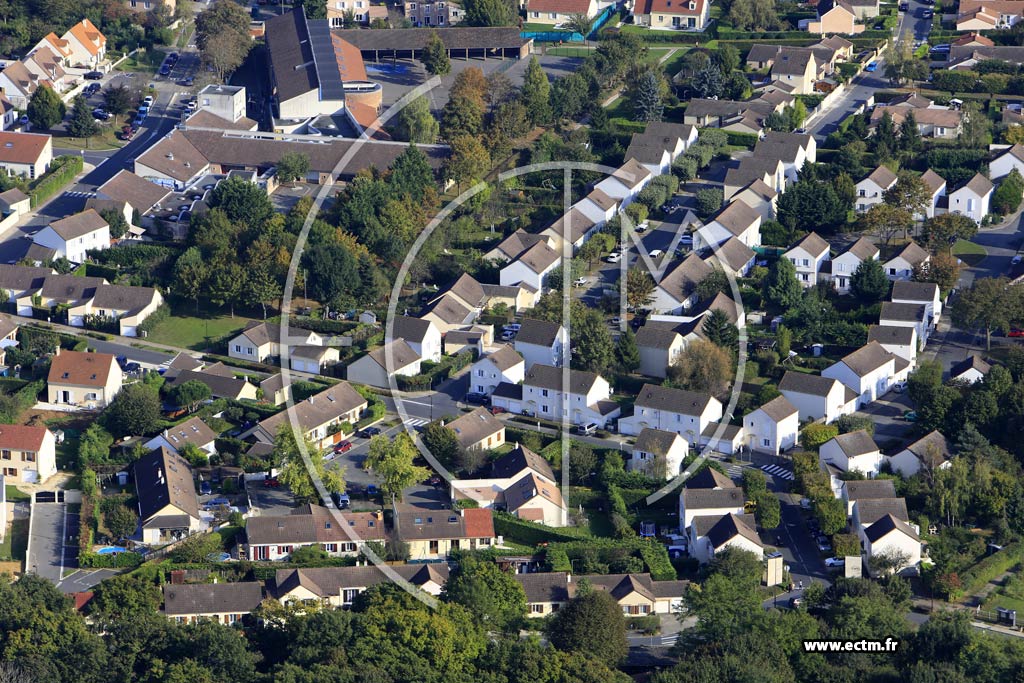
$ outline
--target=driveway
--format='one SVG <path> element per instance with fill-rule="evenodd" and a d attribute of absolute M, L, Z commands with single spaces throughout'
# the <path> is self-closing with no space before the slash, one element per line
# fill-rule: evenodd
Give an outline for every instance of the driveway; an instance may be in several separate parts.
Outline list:
<path fill-rule="evenodd" d="M 68 514 L 66 503 L 35 503 L 31 509 L 29 536 L 29 551 L 26 560 L 26 571 L 32 572 L 57 584 L 62 580 L 65 567 L 77 568 L 77 560 L 74 547 L 65 547 L 66 534 L 71 533 L 77 536 L 78 514 Z"/>
<path fill-rule="evenodd" d="M 912 424 L 903 419 L 904 412 L 913 408 L 911 401 L 906 393 L 901 394 L 891 391 L 859 411 L 855 414 L 871 418 L 875 426 L 874 440 L 883 447 L 888 440 L 901 440 L 906 438 L 907 434 L 912 429 Z"/>
<path fill-rule="evenodd" d="M 282 486 L 275 488 L 264 487 L 262 481 L 247 481 L 246 486 L 247 493 L 251 502 L 251 507 L 254 512 L 263 516 L 285 516 L 290 514 L 295 506 L 293 497 L 289 490 Z"/>

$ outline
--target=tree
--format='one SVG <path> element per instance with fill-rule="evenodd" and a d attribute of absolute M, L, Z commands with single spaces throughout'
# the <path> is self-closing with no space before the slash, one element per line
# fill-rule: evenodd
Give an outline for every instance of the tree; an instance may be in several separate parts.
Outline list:
<path fill-rule="evenodd" d="M 474 617 L 480 621 L 484 629 L 505 632 L 513 628 L 518 629 L 519 622 L 526 616 L 526 595 L 521 585 L 511 573 L 503 570 L 494 562 L 466 555 L 460 557 L 456 567 L 451 573 L 444 587 L 441 598 L 446 601 L 459 604 L 467 608 Z"/>
<path fill-rule="evenodd" d="M 722 269 L 714 268 L 712 272 L 701 280 L 696 286 L 695 291 L 700 302 L 709 302 L 722 293 L 728 294 L 730 290 L 730 285 L 728 277 Z"/>
<path fill-rule="evenodd" d="M 208 563 L 211 555 L 215 555 L 223 552 L 223 544 L 220 535 L 213 533 L 201 533 L 191 536 L 183 541 L 171 551 L 171 556 L 176 562 L 189 563 Z"/>
<path fill-rule="evenodd" d="M 1010 285 L 1006 277 L 975 279 L 970 288 L 962 290 L 954 302 L 952 313 L 952 320 L 956 326 L 966 329 L 983 328 L 986 333 L 986 349 L 991 350 L 991 332 L 996 329 L 1009 330 L 1011 322 L 1020 321 L 1022 314 L 1022 288 Z"/>
<path fill-rule="evenodd" d="M 92 600 L 88 604 L 89 616 L 108 626 L 118 620 L 129 618 L 146 618 L 158 609 L 162 598 L 159 587 L 146 578 L 138 576 L 123 575 L 112 577 L 102 582 L 97 586 Z"/>
<path fill-rule="evenodd" d="M 812 231 L 831 233 L 846 223 L 848 207 L 839 197 L 831 183 L 800 179 L 778 198 L 777 220 L 792 231 Z"/>
<path fill-rule="evenodd" d="M 249 230 L 257 234 L 274 213 L 273 206 L 266 192 L 257 185 L 237 177 L 233 177 L 218 183 L 211 196 L 211 207 L 219 209 L 224 212 L 229 220 L 243 225 Z"/>
<path fill-rule="evenodd" d="M 830 496 L 820 500 L 815 503 L 815 514 L 819 521 L 823 533 L 830 536 L 839 532 L 845 528 L 847 523 L 846 504 L 843 500 L 834 498 Z"/>
<path fill-rule="evenodd" d="M 565 29 L 579 34 L 585 38 L 589 36 L 594 22 L 584 13 L 573 13 L 569 18 L 564 27 Z"/>
<path fill-rule="evenodd" d="M 733 362 L 729 352 L 708 341 L 698 340 L 687 345 L 668 371 L 669 380 L 676 386 L 693 391 L 705 392 L 718 396 L 725 392 L 733 370 Z"/>
<path fill-rule="evenodd" d="M 435 76 L 444 76 L 451 72 L 451 66 L 447 48 L 437 31 L 431 31 L 421 55 L 421 59 L 427 72 Z"/>
<path fill-rule="evenodd" d="M 129 112 L 133 107 L 134 101 L 134 97 L 130 89 L 123 84 L 109 86 L 103 91 L 104 107 L 107 112 L 113 115 L 116 123 L 118 117 Z"/>
<path fill-rule="evenodd" d="M 479 136 L 483 129 L 484 105 L 482 101 L 464 96 L 452 95 L 442 111 L 441 130 L 443 137 L 448 140 L 461 136 Z"/>
<path fill-rule="evenodd" d="M 242 64 L 254 44 L 249 34 L 250 14 L 241 4 L 233 2 L 223 3 L 217 2 L 195 16 L 196 41 L 203 63 L 212 68 L 217 75 L 220 82 L 226 82 L 225 78 Z"/>
<path fill-rule="evenodd" d="M 460 192 L 464 183 L 470 184 L 481 180 L 489 169 L 491 164 L 490 156 L 478 137 L 471 135 L 462 135 L 450 140 L 452 152 L 445 169 L 447 177 L 458 185 Z"/>
<path fill-rule="evenodd" d="M 279 468 L 278 480 L 287 487 L 297 499 L 309 501 L 318 499 L 318 492 L 314 482 L 314 474 L 327 491 L 333 493 L 344 493 L 346 487 L 344 466 L 326 469 L 322 450 L 304 435 L 298 435 L 304 442 L 307 459 L 299 448 L 295 431 L 287 421 L 280 425 L 274 439 L 273 456 Z"/>
<path fill-rule="evenodd" d="M 591 591 L 573 598 L 555 614 L 549 625 L 548 634 L 549 640 L 554 647 L 563 651 L 584 653 L 601 661 L 613 668 L 626 657 L 628 649 L 625 626 L 621 608 L 611 595 L 603 591 Z"/>
<path fill-rule="evenodd" d="M 615 359 L 618 366 L 623 372 L 632 373 L 640 366 L 640 356 L 638 347 L 636 341 L 636 337 L 632 330 L 627 328 L 624 332 L 621 333 L 615 347 Z"/>
<path fill-rule="evenodd" d="M 626 302 L 628 307 L 634 311 L 642 309 L 653 301 L 654 293 L 657 285 L 649 272 L 640 268 L 632 268 L 627 270 L 626 281 Z"/>
<path fill-rule="evenodd" d="M 421 95 L 413 100 L 399 112 L 396 118 L 396 137 L 413 143 L 426 144 L 434 144 L 439 134 L 439 123 L 430 110 L 429 101 Z"/>
<path fill-rule="evenodd" d="M 758 494 L 754 500 L 756 504 L 755 513 L 756 519 L 759 526 L 765 529 L 775 529 L 781 524 L 781 505 L 779 499 L 772 493 L 766 491 Z"/>
<path fill-rule="evenodd" d="M 796 278 L 796 270 L 792 262 L 786 258 L 780 258 L 771 267 L 765 282 L 765 298 L 771 303 L 781 309 L 787 309 L 798 303 L 804 290 Z"/>
<path fill-rule="evenodd" d="M 959 280 L 961 266 L 956 258 L 951 254 L 943 252 L 932 255 L 930 259 L 915 266 L 913 272 L 913 280 L 920 282 L 932 282 L 937 284 L 944 298 L 956 284 Z"/>
<path fill-rule="evenodd" d="M 741 63 L 739 51 L 731 45 L 725 44 L 718 48 L 712 55 L 712 61 L 717 64 L 723 76 L 726 77 L 738 69 Z"/>
<path fill-rule="evenodd" d="M 161 417 L 161 406 L 158 392 L 142 382 L 125 385 L 102 414 L 103 425 L 110 433 L 118 437 L 135 435 L 144 436 L 158 431 Z"/>
<path fill-rule="evenodd" d="M 959 138 L 960 144 L 967 148 L 979 148 L 987 146 L 991 141 L 992 122 L 982 110 L 980 104 L 973 100 L 966 100 L 961 107 L 962 132 Z"/>
<path fill-rule="evenodd" d="M 175 263 L 172 274 L 173 280 L 173 288 L 175 292 L 185 298 L 196 302 L 196 307 L 198 312 L 198 302 L 204 291 L 209 272 L 208 267 L 199 248 L 193 246 L 185 250 Z"/>
<path fill-rule="evenodd" d="M 381 490 L 388 496 L 401 499 L 403 490 L 427 478 L 430 474 L 430 469 L 414 465 L 414 460 L 418 454 L 416 447 L 410 436 L 405 433 L 400 433 L 391 441 L 387 436 L 379 435 L 371 439 L 368 454 L 363 466 L 383 479 Z"/>
<path fill-rule="evenodd" d="M 115 208 L 110 208 L 99 211 L 100 216 L 106 221 L 109 227 L 111 237 L 115 239 L 120 239 L 127 231 L 129 226 L 123 212 Z"/>
<path fill-rule="evenodd" d="M 695 96 L 702 98 L 716 98 L 721 95 L 724 87 L 724 81 L 722 72 L 720 68 L 709 60 L 694 76 L 691 82 L 691 86 L 694 92 Z"/>
<path fill-rule="evenodd" d="M 906 234 L 914 224 L 912 215 L 905 209 L 883 203 L 871 206 L 860 218 L 861 229 L 865 232 L 876 236 L 883 240 L 887 247 L 893 237 L 902 232 Z"/>
<path fill-rule="evenodd" d="M 107 528 L 115 539 L 121 539 L 130 537 L 135 533 L 138 523 L 138 517 L 132 509 L 125 505 L 117 505 L 104 513 L 104 523 Z"/>
<path fill-rule="evenodd" d="M 548 77 L 540 65 L 536 56 L 532 56 L 526 70 L 520 100 L 526 109 L 531 125 L 535 126 L 547 123 L 551 118 L 551 108 L 550 85 Z"/>
<path fill-rule="evenodd" d="M 423 432 L 423 441 L 428 449 L 440 463 L 449 469 L 456 469 L 459 463 L 461 447 L 453 430 L 445 426 L 441 420 L 429 423 Z"/>
<path fill-rule="evenodd" d="M 35 90 L 29 101 L 26 113 L 33 127 L 42 130 L 49 130 L 63 120 L 66 112 L 66 107 L 57 94 L 52 88 L 45 84 Z"/>
<path fill-rule="evenodd" d="M 701 585 L 699 590 L 688 590 L 685 598 L 688 610 L 697 617 L 697 631 L 705 637 L 724 642 L 740 635 L 765 614 L 761 604 L 762 599 L 758 592 L 760 581 L 760 563 L 752 552 L 729 547 L 716 555 L 710 566 L 710 573 Z M 757 574 L 753 573 L 755 565 L 756 560 Z"/>
<path fill-rule="evenodd" d="M 276 175 L 278 180 L 283 183 L 289 183 L 305 179 L 310 169 L 310 162 L 309 158 L 306 154 L 295 152 L 285 152 L 276 164 Z"/>
<path fill-rule="evenodd" d="M 209 454 L 205 451 L 200 449 L 195 443 L 187 442 L 178 448 L 178 454 L 188 462 L 193 468 L 206 467 L 209 463 Z"/>
<path fill-rule="evenodd" d="M 919 152 L 923 146 L 923 144 L 916 120 L 913 112 L 909 112 L 901 123 L 899 129 L 899 137 L 898 141 L 899 147 L 902 151 L 912 154 Z"/>
<path fill-rule="evenodd" d="M 197 380 L 190 380 L 174 387 L 168 394 L 169 399 L 178 407 L 186 407 L 189 413 L 194 412 L 202 402 L 210 398 L 212 396 L 210 387 L 206 384 Z"/>
<path fill-rule="evenodd" d="M 1024 179 L 1016 168 L 1013 168 L 1009 174 L 1004 178 L 993 194 L 991 200 L 992 212 L 1002 215 L 1007 215 L 1016 211 L 1020 204 L 1024 195 Z"/>
<path fill-rule="evenodd" d="M 641 77 L 637 84 L 633 120 L 643 122 L 660 122 L 663 116 L 664 108 L 662 101 L 662 95 L 658 75 L 652 71 L 648 70 Z"/>
<path fill-rule="evenodd" d="M 94 422 L 81 435 L 78 448 L 78 466 L 85 468 L 91 465 L 109 462 L 110 450 L 114 442 L 114 437 L 98 423 Z"/>
<path fill-rule="evenodd" d="M 722 348 L 731 350 L 737 346 L 739 333 L 737 327 L 732 323 L 725 311 L 718 309 L 712 309 L 704 318 L 702 329 L 705 337 L 711 342 Z"/>
<path fill-rule="evenodd" d="M 923 234 L 928 245 L 935 251 L 945 249 L 947 253 L 951 253 L 953 245 L 959 240 L 969 240 L 977 233 L 978 225 L 974 220 L 965 215 L 953 213 L 945 213 L 926 219 L 923 225 Z"/>
<path fill-rule="evenodd" d="M 792 341 L 792 331 L 783 324 L 779 324 L 776 330 L 777 351 L 780 358 L 784 360 L 788 359 L 790 353 Z"/>
<path fill-rule="evenodd" d="M 600 312 L 592 308 L 587 307 L 579 309 L 573 317 L 571 328 L 571 333 L 574 350 L 572 357 L 572 367 L 601 374 L 611 366 L 614 358 L 614 346 L 606 323 Z"/>
<path fill-rule="evenodd" d="M 84 96 L 79 95 L 75 97 L 70 119 L 67 125 L 67 132 L 74 137 L 85 139 L 88 147 L 88 138 L 97 134 L 101 128 L 93 116 L 89 105 Z"/>
<path fill-rule="evenodd" d="M 300 7 L 304 10 L 305 15 L 307 19 L 323 20 L 327 18 L 327 5 L 326 0 L 297 0 L 293 3 L 296 9 Z"/>
<path fill-rule="evenodd" d="M 884 202 L 898 208 L 903 209 L 913 216 L 923 214 L 926 208 L 932 204 L 932 192 L 917 175 L 901 170 L 897 175 L 897 182 L 883 193 Z"/>
<path fill-rule="evenodd" d="M 721 189 L 717 188 L 706 188 L 697 191 L 696 196 L 696 209 L 699 216 L 706 218 L 716 213 L 722 208 L 723 198 L 723 193 Z"/>
<path fill-rule="evenodd" d="M 515 24 L 516 14 L 512 4 L 501 0 L 466 0 L 463 4 L 465 11 L 465 18 L 464 23 L 469 26 L 485 27 L 490 26 L 511 26 Z"/>
<path fill-rule="evenodd" d="M 866 303 L 874 303 L 880 301 L 888 294 L 890 283 L 879 260 L 867 259 L 861 262 L 853 274 L 850 281 L 851 292 L 860 300 Z"/>
<path fill-rule="evenodd" d="M 820 446 L 838 435 L 840 430 L 834 425 L 828 425 L 817 423 L 813 423 L 806 426 L 801 432 L 799 438 L 800 444 L 803 449 L 811 451 L 817 451 Z"/>

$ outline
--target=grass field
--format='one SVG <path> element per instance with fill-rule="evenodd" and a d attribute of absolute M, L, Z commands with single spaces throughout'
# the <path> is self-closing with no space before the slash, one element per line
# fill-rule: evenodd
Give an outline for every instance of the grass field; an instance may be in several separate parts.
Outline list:
<path fill-rule="evenodd" d="M 216 339 L 235 334 L 243 329 L 252 319 L 235 314 L 233 318 L 226 314 L 188 314 L 183 310 L 178 310 L 155 328 L 147 339 L 152 342 L 196 350 L 206 350 Z"/>
<path fill-rule="evenodd" d="M 959 240 L 953 247 L 952 251 L 953 255 L 960 259 L 967 265 L 972 267 L 977 265 L 988 255 L 983 246 L 964 240 Z"/>
<path fill-rule="evenodd" d="M 24 561 L 27 550 L 29 526 L 29 519 L 19 519 L 11 521 L 11 526 L 4 540 L 0 545 L 0 560 L 11 561 Z"/>
<path fill-rule="evenodd" d="M 1019 575 L 1011 575 L 1003 581 L 1002 585 L 988 596 L 983 604 L 982 609 L 988 611 L 994 611 L 998 608 L 1014 609 L 1024 613 L 1024 582 Z"/>
<path fill-rule="evenodd" d="M 20 502 L 29 501 L 31 497 L 30 495 L 19 490 L 13 485 L 9 484 L 5 486 L 5 493 L 7 502 Z"/>

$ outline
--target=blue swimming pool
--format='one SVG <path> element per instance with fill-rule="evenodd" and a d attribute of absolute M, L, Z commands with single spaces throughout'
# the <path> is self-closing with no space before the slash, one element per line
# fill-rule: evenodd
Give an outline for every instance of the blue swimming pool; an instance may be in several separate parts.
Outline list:
<path fill-rule="evenodd" d="M 122 547 L 114 546 L 108 546 L 106 547 L 99 548 L 96 552 L 101 555 L 121 553 L 126 552 L 126 548 Z"/>

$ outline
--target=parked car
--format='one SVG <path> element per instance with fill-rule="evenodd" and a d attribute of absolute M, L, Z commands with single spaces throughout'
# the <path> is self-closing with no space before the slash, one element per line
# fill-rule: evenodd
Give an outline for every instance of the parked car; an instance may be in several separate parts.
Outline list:
<path fill-rule="evenodd" d="M 804 600 L 800 597 L 792 597 L 789 602 L 791 608 L 797 608 L 801 606 Z"/>
<path fill-rule="evenodd" d="M 26 115 L 24 115 L 20 117 L 18 121 L 21 126 L 25 126 L 25 125 L 29 124 L 29 117 Z"/>
<path fill-rule="evenodd" d="M 580 277 L 576 279 L 572 283 L 574 287 L 581 287 L 587 284 L 587 279 L 584 277 Z"/>
<path fill-rule="evenodd" d="M 521 323 L 510 323 L 503 326 L 503 331 L 510 331 L 514 333 L 518 333 L 521 328 Z"/>
<path fill-rule="evenodd" d="M 110 114 L 101 108 L 95 108 L 92 113 L 93 117 L 98 120 L 105 121 L 111 118 L 111 114 Z"/>
<path fill-rule="evenodd" d="M 634 230 L 638 233 L 642 233 L 646 231 L 649 227 L 649 221 L 645 221 L 638 224 Z"/>
<path fill-rule="evenodd" d="M 334 501 L 339 510 L 344 510 L 350 508 L 350 496 L 347 494 L 336 494 Z"/>
<path fill-rule="evenodd" d="M 591 422 L 586 424 L 577 426 L 576 430 L 578 434 L 583 435 L 593 435 L 597 430 L 599 426 L 595 423 Z"/>
<path fill-rule="evenodd" d="M 1007 336 L 1017 338 L 1024 337 L 1024 330 L 1014 328 L 1009 331 Z"/>
<path fill-rule="evenodd" d="M 502 341 L 511 341 L 515 338 L 516 334 L 515 332 L 506 330 L 502 333 L 501 338 Z"/>
<path fill-rule="evenodd" d="M 904 412 L 903 419 L 909 422 L 916 422 L 918 418 L 916 411 L 910 410 Z"/>
<path fill-rule="evenodd" d="M 337 454 L 343 453 L 347 452 L 352 449 L 353 445 L 350 441 L 341 441 L 335 445 L 333 451 Z"/>
<path fill-rule="evenodd" d="M 120 134 L 120 138 L 125 141 L 130 141 L 134 137 L 136 130 L 133 126 L 129 125 L 125 125 L 122 129 Z"/>
<path fill-rule="evenodd" d="M 101 80 L 104 74 L 99 71 L 91 71 L 84 74 L 83 77 L 86 80 Z"/>
<path fill-rule="evenodd" d="M 607 256 L 606 260 L 610 263 L 617 263 L 621 260 L 622 254 L 617 252 L 613 252 Z"/>
<path fill-rule="evenodd" d="M 878 66 L 877 62 L 870 62 L 865 68 L 866 71 L 870 72 L 874 72 L 877 70 Z"/>
<path fill-rule="evenodd" d="M 817 547 L 820 552 L 831 552 L 832 550 L 831 544 L 827 542 L 818 542 Z"/>
<path fill-rule="evenodd" d="M 356 435 L 359 437 L 368 439 L 373 437 L 382 433 L 380 428 L 371 426 L 372 427 L 367 427 L 357 432 Z"/>
<path fill-rule="evenodd" d="M 91 83 L 85 88 L 83 92 L 86 97 L 90 97 L 101 89 L 101 85 L 98 83 Z"/>
<path fill-rule="evenodd" d="M 188 76 L 183 79 L 179 81 L 179 85 L 190 87 L 194 85 L 194 76 Z"/>
<path fill-rule="evenodd" d="M 922 11 L 922 18 L 927 19 L 931 19 L 934 15 L 934 14 L 933 10 L 927 9 L 926 9 Z"/>
<path fill-rule="evenodd" d="M 378 486 L 371 484 L 366 487 L 366 492 L 367 496 L 373 496 L 377 495 L 378 491 Z"/>
<path fill-rule="evenodd" d="M 845 559 L 837 557 L 826 558 L 825 563 L 826 567 L 831 568 L 839 568 L 845 566 Z"/>
<path fill-rule="evenodd" d="M 898 9 L 900 12 L 904 12 L 908 11 L 909 7 L 909 3 L 907 2 L 902 2 L 898 4 Z"/>
<path fill-rule="evenodd" d="M 465 395 L 464 402 L 473 404 L 486 405 L 489 401 L 487 395 L 479 392 L 470 392 Z"/>
<path fill-rule="evenodd" d="M 893 385 L 893 390 L 897 393 L 904 393 L 906 390 L 908 385 L 907 381 L 900 381 Z"/>
<path fill-rule="evenodd" d="M 212 492 L 212 487 L 210 482 L 205 480 L 200 483 L 200 495 L 210 495 Z"/>
<path fill-rule="evenodd" d="M 492 415 L 496 415 L 507 412 L 506 408 L 497 406 L 491 406 L 489 409 Z"/>
<path fill-rule="evenodd" d="M 139 363 L 135 362 L 130 362 L 132 363 L 127 363 L 124 367 L 124 372 L 128 374 L 137 374 L 141 372 L 141 367 Z"/>
<path fill-rule="evenodd" d="M 663 250 L 656 249 L 649 252 L 649 257 L 652 259 L 658 259 L 664 254 Z"/>
<path fill-rule="evenodd" d="M 267 478 L 263 480 L 263 486 L 266 488 L 276 488 L 280 486 L 280 482 L 275 478 Z"/>

